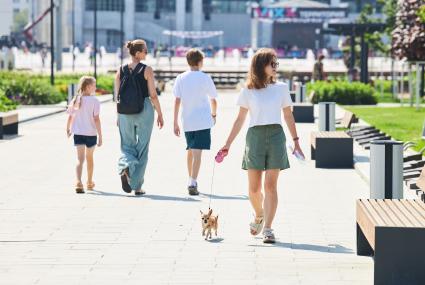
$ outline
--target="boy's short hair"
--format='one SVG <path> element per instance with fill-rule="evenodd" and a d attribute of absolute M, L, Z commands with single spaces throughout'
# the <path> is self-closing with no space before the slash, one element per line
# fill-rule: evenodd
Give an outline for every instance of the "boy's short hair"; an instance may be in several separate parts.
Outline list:
<path fill-rule="evenodd" d="M 204 55 L 200 50 L 196 49 L 192 48 L 194 49 L 190 49 L 186 54 L 186 57 L 187 61 L 190 66 L 196 66 L 204 59 Z"/>

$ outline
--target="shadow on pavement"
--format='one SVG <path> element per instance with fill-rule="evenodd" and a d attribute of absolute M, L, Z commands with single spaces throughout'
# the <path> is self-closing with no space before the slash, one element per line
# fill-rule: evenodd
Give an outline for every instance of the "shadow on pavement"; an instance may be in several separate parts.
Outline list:
<path fill-rule="evenodd" d="M 205 197 L 213 199 L 224 200 L 248 200 L 248 196 L 244 195 L 230 196 L 225 196 L 210 194 L 201 194 L 202 197 Z"/>
<path fill-rule="evenodd" d="M 89 194 L 103 196 L 121 197 L 133 197 L 132 195 L 128 194 L 123 194 L 107 192 L 102 191 L 94 189 L 95 190 L 86 190 L 86 193 Z"/>
<path fill-rule="evenodd" d="M 288 243 L 276 241 L 276 243 L 275 244 L 267 245 L 251 245 L 249 246 L 256 247 L 279 247 L 297 250 L 302 250 L 315 251 L 322 252 L 335 253 L 348 254 L 352 254 L 355 252 L 351 249 L 337 244 L 329 244 L 328 246 L 316 245 L 308 244 L 304 244 Z"/>
<path fill-rule="evenodd" d="M 219 243 L 223 241 L 225 239 L 221 238 L 214 238 L 210 240 L 207 240 L 208 242 L 213 243 Z"/>
<path fill-rule="evenodd" d="M 370 162 L 370 158 L 366 156 L 362 155 L 356 155 L 355 158 L 356 162 Z"/>
<path fill-rule="evenodd" d="M 24 136 L 22 135 L 10 135 L 4 134 L 3 139 L 0 139 L 0 144 L 3 140 L 3 142 L 10 141 L 16 139 L 21 138 Z"/>
<path fill-rule="evenodd" d="M 173 201 L 190 202 L 200 202 L 200 200 L 189 197 L 185 198 L 184 197 L 166 196 L 158 195 L 144 194 L 146 195 L 139 196 L 137 197 L 141 197 L 153 200 L 166 201 Z"/>
<path fill-rule="evenodd" d="M 163 201 L 171 201 L 192 202 L 200 202 L 200 200 L 195 199 L 188 197 L 189 198 L 170 196 L 165 196 L 148 194 L 137 196 L 130 194 L 122 194 L 107 192 L 102 191 L 98 190 L 93 190 L 91 191 L 86 191 L 86 193 L 94 195 L 108 196 L 119 197 L 143 198 L 154 200 Z"/>

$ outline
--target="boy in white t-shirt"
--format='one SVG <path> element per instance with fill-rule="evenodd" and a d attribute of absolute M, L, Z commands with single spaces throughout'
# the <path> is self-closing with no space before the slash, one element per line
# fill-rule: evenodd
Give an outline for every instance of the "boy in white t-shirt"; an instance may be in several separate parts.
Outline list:
<path fill-rule="evenodd" d="M 188 190 L 190 195 L 199 195 L 197 179 L 201 163 L 202 150 L 209 150 L 211 145 L 211 129 L 215 123 L 216 118 L 217 102 L 216 103 L 217 92 L 214 83 L 209 75 L 201 71 L 204 56 L 201 51 L 194 49 L 190 49 L 186 55 L 187 61 L 190 67 L 190 70 L 178 75 L 175 81 L 173 92 L 175 96 L 174 121 L 174 132 L 176 136 L 180 136 L 180 129 L 178 120 L 180 105 L 182 105 L 182 122 L 187 144 L 187 166 L 189 175 Z"/>

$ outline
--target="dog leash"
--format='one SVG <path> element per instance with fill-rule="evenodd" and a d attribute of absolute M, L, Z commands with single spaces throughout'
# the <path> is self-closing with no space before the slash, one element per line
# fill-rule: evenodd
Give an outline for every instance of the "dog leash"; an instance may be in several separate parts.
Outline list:
<path fill-rule="evenodd" d="M 215 171 L 216 161 L 214 158 L 213 163 L 213 169 L 212 171 L 211 186 L 209 200 L 209 204 L 208 209 L 212 209 L 210 207 L 212 198 L 213 188 L 214 181 Z"/>
<path fill-rule="evenodd" d="M 215 167 L 217 163 L 221 163 L 226 155 L 227 155 L 228 151 L 226 149 L 225 151 L 221 150 L 220 150 L 215 157 L 213 161 L 213 168 L 211 181 L 211 185 L 209 201 L 209 209 L 211 209 L 210 207 L 212 198 L 213 190 L 214 179 L 215 173 Z"/>

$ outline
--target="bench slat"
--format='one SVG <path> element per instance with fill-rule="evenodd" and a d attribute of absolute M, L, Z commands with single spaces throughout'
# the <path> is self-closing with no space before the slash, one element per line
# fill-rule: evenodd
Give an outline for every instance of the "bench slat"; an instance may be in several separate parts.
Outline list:
<path fill-rule="evenodd" d="M 394 223 L 393 222 L 386 212 L 383 210 L 377 202 L 376 200 L 372 199 L 368 201 L 370 202 L 370 204 L 375 208 L 379 215 L 384 221 L 385 224 L 383 225 L 377 225 L 380 226 L 390 226 Z"/>
<path fill-rule="evenodd" d="M 2 118 L 2 124 L 5 125 L 10 125 L 18 122 L 18 113 L 16 112 L 10 112 L 12 113 L 7 113 L 7 115 L 4 114 L 0 114 L 0 115 Z"/>
<path fill-rule="evenodd" d="M 419 224 L 416 218 L 412 215 L 411 214 L 402 203 L 400 200 L 395 200 L 394 202 L 393 200 L 394 207 L 396 207 L 403 215 L 409 222 L 409 227 L 415 227 L 420 226 L 420 222 Z"/>
<path fill-rule="evenodd" d="M 425 211 L 425 203 L 422 202 L 417 200 L 413 200 L 412 202 L 414 201 L 417 206 L 422 209 L 421 212 L 421 214 L 422 212 L 424 217 L 425 217 L 425 213 L 422 211 Z"/>
<path fill-rule="evenodd" d="M 412 200 L 408 200 L 408 203 L 411 204 L 411 207 L 414 208 L 416 215 L 416 216 L 422 223 L 423 225 L 425 222 L 425 207 L 420 204 L 424 204 L 421 202 Z"/>
<path fill-rule="evenodd" d="M 393 222 L 394 225 L 401 227 L 410 226 L 411 224 L 407 219 L 406 221 L 405 215 L 389 200 L 377 200 L 377 202 L 387 214 Z"/>
<path fill-rule="evenodd" d="M 356 217 L 357 223 L 361 229 L 364 235 L 373 249 L 375 248 L 375 227 L 376 221 L 373 220 L 373 216 L 369 212 L 368 207 L 366 205 L 369 203 L 364 203 L 364 201 L 360 200 L 358 200 L 356 204 Z"/>
<path fill-rule="evenodd" d="M 341 122 L 341 126 L 345 128 L 350 128 L 351 126 L 351 124 L 354 118 L 354 114 L 352 112 L 346 111 L 343 118 Z"/>
<path fill-rule="evenodd" d="M 363 206 L 367 211 L 367 212 L 369 219 L 372 219 L 373 223 L 377 225 L 385 226 L 386 224 L 385 222 L 374 207 L 372 207 L 371 202 L 370 204 L 369 199 L 365 200 L 360 200 Z"/>
<path fill-rule="evenodd" d="M 412 205 L 411 205 L 405 200 L 400 200 L 401 203 L 406 210 L 409 214 L 410 217 L 412 217 L 412 221 L 413 220 L 416 227 L 424 227 L 425 225 L 425 221 L 422 219 L 421 218 L 415 210 L 412 210 Z"/>

